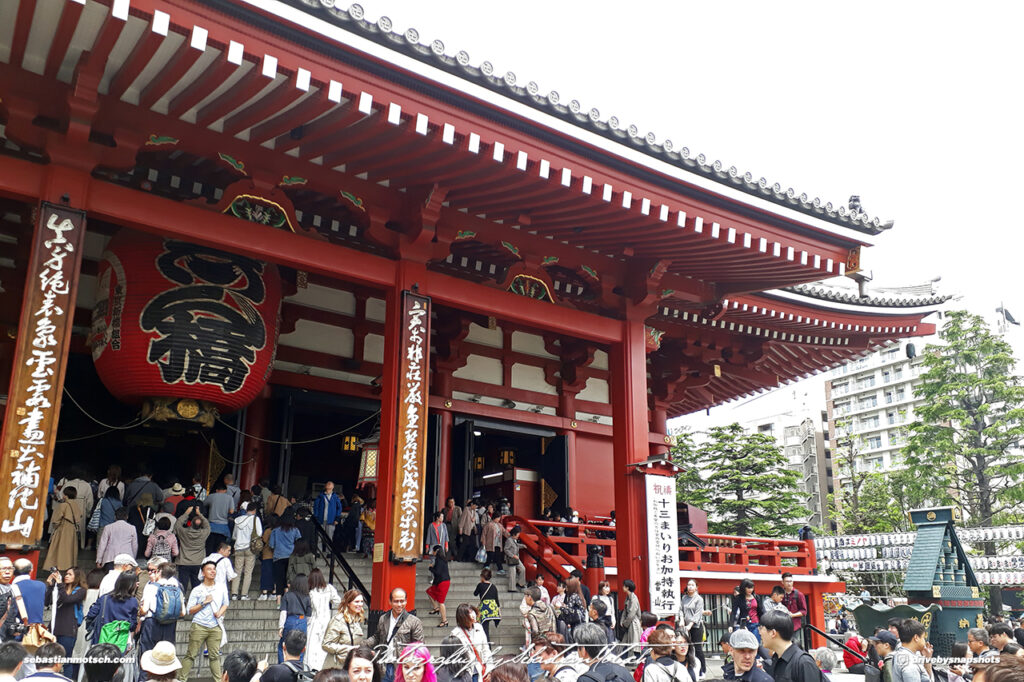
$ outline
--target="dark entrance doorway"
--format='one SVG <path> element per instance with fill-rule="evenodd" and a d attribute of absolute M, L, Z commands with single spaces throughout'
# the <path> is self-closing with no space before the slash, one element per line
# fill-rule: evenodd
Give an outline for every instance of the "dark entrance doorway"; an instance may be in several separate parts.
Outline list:
<path fill-rule="evenodd" d="M 477 498 L 485 503 L 507 500 L 511 513 L 529 518 L 538 518 L 542 510 L 544 498 L 541 491 L 546 487 L 554 491 L 563 506 L 568 505 L 567 452 L 564 436 L 559 436 L 552 430 L 502 421 L 456 417 L 451 440 L 451 491 L 458 504 L 464 504 L 468 499 Z"/>

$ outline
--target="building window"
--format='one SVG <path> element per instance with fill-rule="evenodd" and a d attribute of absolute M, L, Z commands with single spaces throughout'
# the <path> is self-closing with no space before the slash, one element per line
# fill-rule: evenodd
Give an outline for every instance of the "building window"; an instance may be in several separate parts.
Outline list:
<path fill-rule="evenodd" d="M 893 375 L 895 380 L 901 380 L 903 377 L 903 372 L 901 368 L 895 368 L 893 371 Z"/>
<path fill-rule="evenodd" d="M 849 392 L 849 387 L 848 383 L 841 383 L 843 384 L 838 384 L 833 387 L 833 392 L 837 395 L 844 395 Z"/>
<path fill-rule="evenodd" d="M 865 448 L 870 449 L 876 449 L 882 447 L 882 440 L 880 435 L 876 435 L 867 438 L 862 441 Z"/>
<path fill-rule="evenodd" d="M 758 432 L 763 434 L 766 433 L 770 434 L 773 430 L 773 424 L 769 423 L 767 424 L 763 424 L 758 426 Z"/>
<path fill-rule="evenodd" d="M 858 405 L 859 409 L 868 409 L 877 406 L 877 397 L 878 396 L 874 395 L 864 397 L 859 400 Z"/>
<path fill-rule="evenodd" d="M 865 430 L 873 428 L 877 428 L 879 425 L 879 417 L 876 415 L 871 417 L 865 418 L 860 419 L 860 426 L 861 430 Z"/>
<path fill-rule="evenodd" d="M 858 379 L 857 384 L 857 389 L 863 389 L 873 387 L 875 384 L 875 379 L 874 375 L 869 376 Z"/>
<path fill-rule="evenodd" d="M 882 377 L 883 383 L 890 383 L 892 377 L 891 376 L 891 372 L 885 369 L 882 373 Z"/>

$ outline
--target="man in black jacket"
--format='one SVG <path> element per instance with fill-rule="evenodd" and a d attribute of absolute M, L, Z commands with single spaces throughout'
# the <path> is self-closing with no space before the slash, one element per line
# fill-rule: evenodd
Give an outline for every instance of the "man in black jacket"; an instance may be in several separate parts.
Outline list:
<path fill-rule="evenodd" d="M 776 682 L 822 682 L 823 676 L 812 656 L 791 641 L 794 633 L 793 620 L 789 614 L 779 611 L 768 611 L 760 618 L 759 631 L 763 645 L 772 653 L 772 675 Z"/>

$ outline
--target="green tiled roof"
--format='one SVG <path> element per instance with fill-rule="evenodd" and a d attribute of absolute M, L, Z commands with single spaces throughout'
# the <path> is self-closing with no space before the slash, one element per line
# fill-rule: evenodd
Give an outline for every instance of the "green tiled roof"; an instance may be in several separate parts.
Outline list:
<path fill-rule="evenodd" d="M 978 583 L 961 544 L 951 524 L 939 522 L 931 524 L 925 523 L 918 524 L 916 539 L 904 582 L 904 589 L 909 592 L 920 592 L 931 593 L 934 585 L 949 587 L 956 585 L 967 587 L 977 587 Z M 950 566 L 955 566 L 956 570 L 951 572 L 947 567 L 947 560 Z"/>
<path fill-rule="evenodd" d="M 931 593 L 935 577 L 936 568 L 942 552 L 946 528 L 945 524 L 938 524 L 933 526 L 923 525 L 918 526 L 917 535 L 912 554 L 907 570 L 904 585 L 906 591 L 918 591 Z"/>

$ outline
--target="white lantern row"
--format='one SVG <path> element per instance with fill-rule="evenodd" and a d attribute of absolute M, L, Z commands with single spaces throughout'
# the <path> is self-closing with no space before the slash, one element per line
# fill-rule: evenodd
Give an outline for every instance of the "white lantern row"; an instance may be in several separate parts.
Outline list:
<path fill-rule="evenodd" d="M 814 538 L 815 546 L 817 550 L 844 548 L 859 548 L 881 546 L 890 546 L 913 545 L 916 537 L 916 532 L 852 535 Z M 957 534 L 962 543 L 975 544 L 986 542 L 1015 541 L 1024 540 L 1024 526 L 1006 526 L 994 528 L 976 528 L 958 529 Z"/>
<path fill-rule="evenodd" d="M 1024 572 L 1024 556 L 1006 556 L 1004 557 L 972 557 L 968 560 L 980 582 L 982 575 L 1013 575 Z M 902 558 L 895 559 L 873 559 L 848 561 L 844 560 L 827 562 L 822 565 L 834 571 L 874 572 L 883 571 L 906 571 L 910 559 Z"/>

